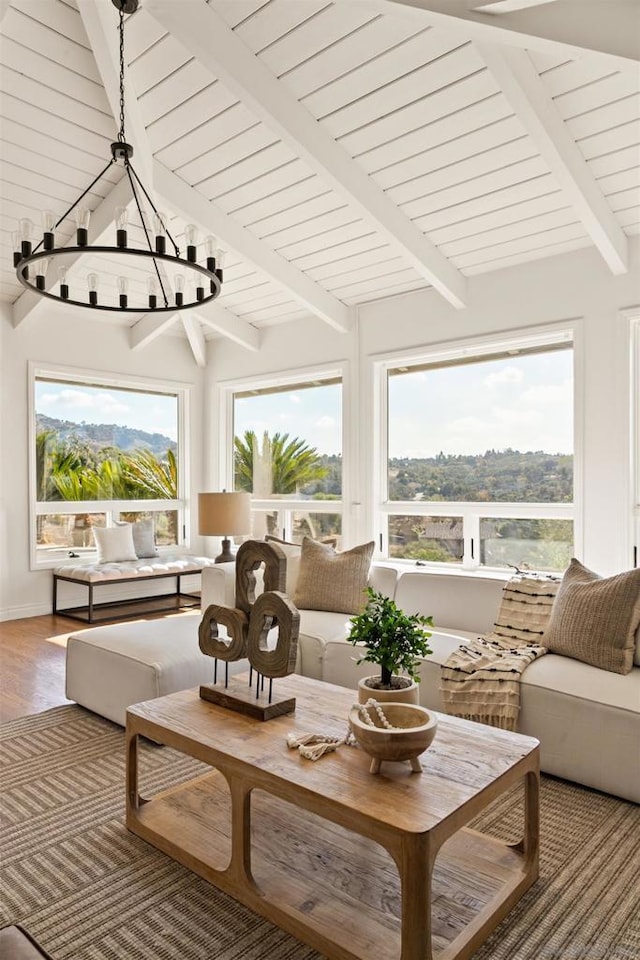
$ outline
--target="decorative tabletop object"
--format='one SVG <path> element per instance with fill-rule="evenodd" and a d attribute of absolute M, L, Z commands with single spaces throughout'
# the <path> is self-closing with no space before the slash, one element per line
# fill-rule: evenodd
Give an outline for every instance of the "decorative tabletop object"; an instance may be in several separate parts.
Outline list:
<path fill-rule="evenodd" d="M 289 675 L 295 668 L 300 617 L 297 609 L 284 592 L 286 577 L 286 554 L 275 544 L 250 540 L 240 546 L 236 559 L 236 577 L 235 608 L 212 604 L 205 610 L 199 628 L 199 646 L 203 654 L 214 658 L 214 683 L 200 686 L 200 698 L 263 721 L 295 711 L 295 698 L 273 699 L 273 679 Z M 248 686 L 228 676 L 228 663 L 248 658 L 251 667 Z M 256 581 L 254 571 L 264 563 L 264 592 L 255 598 Z M 224 686 L 217 683 L 217 659 L 225 662 Z M 272 629 L 277 629 L 276 643 L 270 642 L 269 634 Z M 255 698 L 251 690 L 253 671 L 256 675 Z M 264 677 L 269 678 L 268 693 L 264 691 Z M 224 636 L 219 635 L 219 626 L 224 628 Z"/>
<path fill-rule="evenodd" d="M 419 659 L 432 653 L 427 641 L 431 635 L 424 627 L 433 626 L 432 617 L 416 614 L 408 615 L 398 608 L 394 601 L 369 587 L 367 591 L 368 601 L 363 612 L 351 618 L 351 629 L 347 639 L 353 644 L 361 644 L 367 649 L 356 663 L 369 662 L 380 666 L 380 675 L 365 678 L 359 682 L 359 700 L 364 704 L 371 696 L 375 699 L 418 703 Z"/>
<path fill-rule="evenodd" d="M 371 698 L 367 703 L 354 705 L 349 712 L 349 723 L 352 734 L 362 749 L 371 756 L 370 773 L 379 774 L 382 761 L 410 761 L 412 772 L 421 772 L 422 768 L 418 758 L 431 744 L 437 731 L 437 717 L 435 713 L 415 704 L 392 702 L 379 703 Z"/>

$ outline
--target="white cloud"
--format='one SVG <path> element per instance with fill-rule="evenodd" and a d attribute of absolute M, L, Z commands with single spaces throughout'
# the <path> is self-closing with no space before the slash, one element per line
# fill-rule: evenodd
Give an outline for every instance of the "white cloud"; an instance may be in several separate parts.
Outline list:
<path fill-rule="evenodd" d="M 73 409 L 93 406 L 93 397 L 89 394 L 79 390 L 68 389 L 55 393 L 48 393 L 41 396 L 40 401 L 41 405 L 58 406 Z"/>
<path fill-rule="evenodd" d="M 314 426 L 321 429 L 329 429 L 334 427 L 336 423 L 335 419 L 327 415 L 326 415 L 319 418 L 314 422 Z"/>
<path fill-rule="evenodd" d="M 524 378 L 524 373 L 521 369 L 511 366 L 507 366 L 501 370 L 487 375 L 483 380 L 483 385 L 490 389 L 499 385 L 520 383 Z"/>
<path fill-rule="evenodd" d="M 573 389 L 570 380 L 565 380 L 561 384 L 551 385 L 537 385 L 524 390 L 521 396 L 521 403 L 525 406 L 531 405 L 539 409 L 549 410 L 558 409 L 567 410 L 567 405 L 571 406 L 573 402 Z"/>
<path fill-rule="evenodd" d="M 299 395 L 293 393 L 289 395 L 290 402 L 296 404 L 300 404 L 301 402 Z"/>

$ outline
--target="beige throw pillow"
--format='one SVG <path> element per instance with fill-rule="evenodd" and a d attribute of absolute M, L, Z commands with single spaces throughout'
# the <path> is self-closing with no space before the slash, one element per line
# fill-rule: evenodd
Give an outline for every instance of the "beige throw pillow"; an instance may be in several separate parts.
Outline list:
<path fill-rule="evenodd" d="M 367 599 L 365 593 L 374 546 L 373 541 L 339 553 L 329 546 L 305 537 L 303 541 L 297 587 L 292 601 L 298 608 L 355 614 L 362 611 Z"/>
<path fill-rule="evenodd" d="M 603 579 L 573 558 L 565 573 L 556 597 L 549 625 L 542 642 L 550 652 L 571 657 L 608 671 L 626 675 L 632 669 L 636 631 L 640 622 L 640 568 Z"/>

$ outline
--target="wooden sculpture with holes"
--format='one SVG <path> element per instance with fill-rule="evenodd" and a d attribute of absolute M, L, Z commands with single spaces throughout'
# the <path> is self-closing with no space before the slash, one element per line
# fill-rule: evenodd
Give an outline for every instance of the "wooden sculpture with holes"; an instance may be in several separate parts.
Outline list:
<path fill-rule="evenodd" d="M 300 618 L 298 610 L 284 592 L 286 577 L 286 555 L 276 544 L 251 540 L 242 544 L 236 555 L 235 608 L 211 604 L 204 612 L 199 628 L 199 646 L 203 653 L 214 658 L 214 683 L 200 686 L 200 698 L 261 720 L 266 720 L 295 710 L 295 698 L 278 699 L 273 697 L 273 679 L 289 675 L 295 670 Z M 229 676 L 228 663 L 246 658 L 250 661 L 249 684 Z M 256 579 L 255 571 L 264 564 L 264 592 L 255 598 Z M 224 683 L 218 684 L 218 659 L 225 663 Z M 274 644 L 269 635 L 277 629 L 277 638 Z M 224 628 L 226 636 L 219 636 L 219 626 Z M 265 677 L 269 682 L 265 692 Z"/>

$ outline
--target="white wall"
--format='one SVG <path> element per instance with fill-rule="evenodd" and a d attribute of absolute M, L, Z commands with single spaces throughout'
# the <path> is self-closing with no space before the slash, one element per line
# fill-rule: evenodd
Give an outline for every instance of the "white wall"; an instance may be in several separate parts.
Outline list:
<path fill-rule="evenodd" d="M 0 346 L 2 421 L 0 431 L 0 620 L 50 612 L 51 608 L 51 571 L 30 571 L 28 533 L 28 360 L 110 372 L 192 383 L 191 496 L 217 481 L 217 385 L 224 381 L 345 360 L 353 390 L 345 402 L 349 430 L 345 442 L 345 457 L 353 450 L 354 470 L 347 502 L 362 501 L 363 507 L 351 508 L 353 520 L 348 527 L 351 542 L 371 536 L 368 496 L 371 480 L 371 358 L 384 353 L 478 335 L 579 318 L 583 330 L 584 452 L 583 498 L 584 514 L 584 547 L 581 559 L 603 576 L 631 566 L 630 468 L 629 432 L 630 384 L 626 321 L 618 311 L 640 303 L 640 239 L 632 241 L 632 271 L 614 278 L 594 250 L 585 250 L 469 279 L 470 306 L 457 312 L 432 290 L 361 306 L 353 331 L 343 336 L 316 319 L 263 329 L 261 348 L 256 354 L 223 339 L 209 342 L 207 373 L 196 367 L 186 340 L 163 336 L 136 353 L 130 350 L 127 328 L 85 320 L 82 311 L 32 319 L 13 329 L 8 307 L 1 307 Z M 194 549 L 203 547 L 196 539 Z"/>
<path fill-rule="evenodd" d="M 630 461 L 629 424 L 630 396 L 628 321 L 619 311 L 640 303 L 640 241 L 635 237 L 631 244 L 632 268 L 626 275 L 614 277 L 595 250 L 588 249 L 469 278 L 469 307 L 457 312 L 431 289 L 362 306 L 354 332 L 342 337 L 320 322 L 264 328 L 261 350 L 253 355 L 229 342 L 211 344 L 209 359 L 209 394 L 215 404 L 217 383 L 242 377 L 348 358 L 354 392 L 353 435 L 344 439 L 345 461 L 352 451 L 356 472 L 353 486 L 364 506 L 356 509 L 360 521 L 351 527 L 353 540 L 371 537 L 371 504 L 367 502 L 371 487 L 372 359 L 382 354 L 489 334 L 576 319 L 579 336 L 576 351 L 578 389 L 583 393 L 583 435 L 577 438 L 583 449 L 583 470 L 576 483 L 582 487 L 582 561 L 605 576 L 631 566 Z M 215 457 L 208 468 L 215 470 Z"/>
<path fill-rule="evenodd" d="M 191 460 L 190 483 L 192 499 L 202 487 L 203 477 L 202 457 L 204 377 L 202 369 L 196 366 L 186 339 L 173 337 L 158 338 L 147 347 L 134 352 L 130 349 L 128 328 L 86 318 L 82 310 L 55 311 L 27 319 L 15 329 L 12 325 L 10 308 L 2 304 L 0 318 L 1 422 L 0 443 L 0 621 L 51 612 L 52 580 L 51 570 L 33 571 L 29 570 L 28 433 L 28 361 L 102 372 L 193 384 L 191 391 Z M 193 548 L 200 552 L 201 542 L 196 538 Z M 79 602 L 87 600 L 85 591 Z"/>

